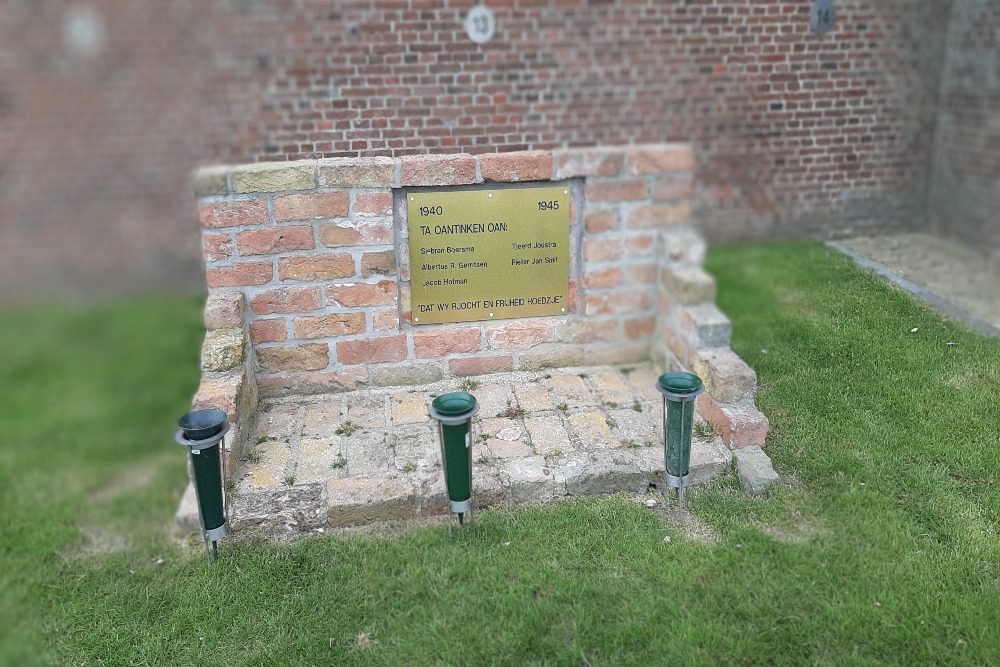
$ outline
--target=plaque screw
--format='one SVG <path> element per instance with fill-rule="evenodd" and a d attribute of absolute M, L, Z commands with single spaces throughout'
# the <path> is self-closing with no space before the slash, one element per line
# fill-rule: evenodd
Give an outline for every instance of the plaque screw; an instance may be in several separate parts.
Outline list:
<path fill-rule="evenodd" d="M 419 318 L 414 318 L 414 322 L 419 322 Z"/>
<path fill-rule="evenodd" d="M 493 196 L 492 192 L 491 194 L 490 192 L 488 195 L 489 198 L 492 198 Z"/>
<path fill-rule="evenodd" d="M 566 311 L 566 309 L 565 308 L 561 308 L 561 312 L 565 313 Z"/>
<path fill-rule="evenodd" d="M 490 314 L 489 312 L 489 316 L 492 317 L 495 315 L 491 312 Z"/>
<path fill-rule="evenodd" d="M 415 197 L 411 197 L 410 200 L 411 201 L 415 201 Z"/>

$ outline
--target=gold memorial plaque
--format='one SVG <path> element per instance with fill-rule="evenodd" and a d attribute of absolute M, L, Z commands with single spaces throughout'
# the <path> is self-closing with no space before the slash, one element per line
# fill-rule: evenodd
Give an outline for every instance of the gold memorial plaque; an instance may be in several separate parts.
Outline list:
<path fill-rule="evenodd" d="M 413 324 L 426 324 L 565 314 L 567 310 L 569 255 L 570 196 L 568 187 L 527 187 L 507 189 L 413 193 L 406 195 L 410 254 L 410 274 Z"/>

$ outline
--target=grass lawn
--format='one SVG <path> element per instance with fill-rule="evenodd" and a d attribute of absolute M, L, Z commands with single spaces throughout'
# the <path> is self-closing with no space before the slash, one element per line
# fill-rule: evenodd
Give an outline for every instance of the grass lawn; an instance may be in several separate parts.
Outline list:
<path fill-rule="evenodd" d="M 522 664 L 567 665 L 750 664 L 1000 664 L 1000 341 L 970 333 L 816 243 L 720 247 L 710 254 L 709 268 L 719 279 L 720 306 L 734 319 L 734 348 L 759 372 L 759 405 L 773 422 L 767 448 L 786 483 L 762 499 L 748 499 L 732 476 L 688 494 L 698 529 L 679 525 L 625 496 L 479 513 L 479 531 L 450 542 L 442 528 L 416 529 L 396 538 L 323 536 L 291 546 L 239 545 L 209 569 L 197 550 L 180 550 L 169 541 L 169 520 L 184 482 L 184 453 L 172 443 L 173 424 L 196 388 L 201 304 L 197 298 L 142 299 L 71 312 L 9 310 L 0 314 L 0 411 L 6 434 L 0 454 L 1 664 L 131 665 Z"/>

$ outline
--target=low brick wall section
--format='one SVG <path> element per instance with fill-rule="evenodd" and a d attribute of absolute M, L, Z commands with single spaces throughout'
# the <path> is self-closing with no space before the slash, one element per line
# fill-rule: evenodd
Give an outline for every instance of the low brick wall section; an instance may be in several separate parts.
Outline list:
<path fill-rule="evenodd" d="M 245 324 L 251 338 L 256 385 L 263 396 L 348 390 L 367 385 L 405 385 L 505 370 L 626 363 L 655 358 L 669 366 L 701 366 L 711 376 L 711 360 L 729 352 L 729 321 L 714 306 L 714 281 L 700 269 L 705 243 L 690 225 L 693 155 L 686 143 L 626 147 L 484 154 L 331 159 L 204 168 L 195 174 L 210 302 L 240 294 L 245 300 Z M 405 195 L 427 187 L 460 189 L 520 182 L 553 183 L 572 189 L 568 312 L 561 316 L 435 325 L 412 325 Z M 752 396 L 752 386 L 728 392 L 725 401 Z"/>

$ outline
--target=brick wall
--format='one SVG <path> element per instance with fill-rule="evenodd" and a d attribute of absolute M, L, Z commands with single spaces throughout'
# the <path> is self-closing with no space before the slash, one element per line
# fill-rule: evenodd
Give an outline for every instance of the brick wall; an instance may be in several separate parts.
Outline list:
<path fill-rule="evenodd" d="M 930 190 L 931 229 L 1000 256 L 1000 222 L 997 217 L 1000 206 L 1000 4 L 986 0 L 957 0 L 954 6 L 945 59 L 933 172 Z"/>
<path fill-rule="evenodd" d="M 808 33 L 806 0 L 700 0 L 676 1 L 494 0 L 498 33 L 485 47 L 472 45 L 461 30 L 461 17 L 473 0 L 267 0 L 172 0 L 150 4 L 90 0 L 91 33 L 69 0 L 9 0 L 0 18 L 0 276 L 5 300 L 28 294 L 80 294 L 192 282 L 198 242 L 187 181 L 191 165 L 329 157 L 491 152 L 684 140 L 696 145 L 694 218 L 710 237 L 821 235 L 912 224 L 925 203 L 943 44 L 951 0 L 842 0 L 834 32 L 820 38 Z"/>

